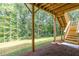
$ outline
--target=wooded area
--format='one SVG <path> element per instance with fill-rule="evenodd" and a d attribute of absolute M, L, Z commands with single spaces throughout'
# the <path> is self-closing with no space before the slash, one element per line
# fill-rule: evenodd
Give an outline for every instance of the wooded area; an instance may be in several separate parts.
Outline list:
<path fill-rule="evenodd" d="M 32 20 L 31 22 L 32 18 L 31 17 L 32 15 L 28 9 L 24 4 L 0 4 L 0 42 L 6 42 L 16 40 L 31 39 L 32 37 Z M 35 15 L 35 38 L 46 37 L 52 37 L 53 35 L 53 19 L 52 15 L 40 9 Z M 58 34 L 57 35 L 61 34 L 60 33 L 58 22 L 57 20 L 57 30 Z M 30 9 L 31 9 L 31 5 L 29 4 L 27 4 Z"/>

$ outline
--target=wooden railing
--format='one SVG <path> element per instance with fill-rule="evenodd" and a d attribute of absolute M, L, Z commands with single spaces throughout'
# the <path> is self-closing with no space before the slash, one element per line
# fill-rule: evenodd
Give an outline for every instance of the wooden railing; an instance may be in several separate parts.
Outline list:
<path fill-rule="evenodd" d="M 77 20 L 73 21 L 70 21 L 71 24 L 69 25 L 73 26 L 77 26 L 78 22 Z"/>
<path fill-rule="evenodd" d="M 77 27 L 77 33 L 79 33 L 79 22 L 78 20 Z"/>
<path fill-rule="evenodd" d="M 79 21 L 77 20 L 75 21 L 71 21 L 71 26 L 76 26 L 76 32 L 79 33 Z"/>
<path fill-rule="evenodd" d="M 69 21 L 64 31 L 64 38 L 66 39 L 67 36 L 69 32 L 70 28 L 70 26 L 76 26 L 77 27 L 77 31 L 76 29 L 77 33 L 79 33 L 79 21 Z"/>
<path fill-rule="evenodd" d="M 64 38 L 66 38 L 68 34 L 70 27 L 71 21 L 69 21 L 64 31 Z"/>
<path fill-rule="evenodd" d="M 70 25 L 70 21 L 69 21 L 64 31 L 66 33 Z"/>

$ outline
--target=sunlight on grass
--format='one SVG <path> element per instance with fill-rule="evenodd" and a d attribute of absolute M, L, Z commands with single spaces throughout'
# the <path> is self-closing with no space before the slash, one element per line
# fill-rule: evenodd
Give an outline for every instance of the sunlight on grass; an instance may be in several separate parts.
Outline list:
<path fill-rule="evenodd" d="M 0 43 L 1 46 L 0 47 L 1 48 L 2 46 L 2 52 L 0 52 L 1 55 L 9 55 L 9 56 L 12 55 L 20 55 L 24 54 L 24 53 L 32 50 L 32 43 L 31 45 L 32 41 L 30 40 L 20 40 L 16 41 L 8 42 L 4 43 Z M 47 37 L 45 38 L 35 39 L 35 47 L 38 48 L 39 48 L 47 44 L 48 44 L 48 43 L 53 41 L 53 37 Z M 60 38 L 60 36 L 56 37 L 59 38 Z M 2 53 L 3 54 L 1 54 L 1 53 Z M 1 49 L 0 49 L 0 50 L 1 50 Z"/>

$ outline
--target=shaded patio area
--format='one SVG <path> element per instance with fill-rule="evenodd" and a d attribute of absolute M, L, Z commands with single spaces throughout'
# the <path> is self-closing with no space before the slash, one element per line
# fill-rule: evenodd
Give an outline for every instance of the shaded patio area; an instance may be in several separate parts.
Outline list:
<path fill-rule="evenodd" d="M 34 52 L 30 52 L 23 54 L 26 56 L 79 56 L 79 45 L 77 45 L 66 43 L 55 43 L 53 44 L 49 44 L 39 49 L 38 49 L 33 53 Z"/>

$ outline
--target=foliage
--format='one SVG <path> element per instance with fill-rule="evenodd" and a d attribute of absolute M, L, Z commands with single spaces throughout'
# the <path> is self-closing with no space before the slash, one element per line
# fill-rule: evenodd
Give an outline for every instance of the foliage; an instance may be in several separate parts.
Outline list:
<path fill-rule="evenodd" d="M 72 11 L 71 11 L 68 13 L 70 17 L 70 20 L 76 21 L 74 20 L 79 20 L 79 9 L 77 9 Z"/>
<path fill-rule="evenodd" d="M 17 40 L 30 39 L 32 35 L 32 17 L 31 19 L 32 15 L 28 9 L 24 4 L 18 3 L 20 4 L 0 4 L 0 42 L 8 41 Z M 51 15 L 48 13 L 42 10 L 39 10 L 35 15 L 35 36 L 36 38 L 45 37 L 53 36 L 53 19 L 52 15 Z M 61 32 L 59 30 L 58 21 L 56 25 L 57 25 L 57 32 Z M 29 4 L 27 4 L 30 8 L 31 10 L 31 5 Z"/>

